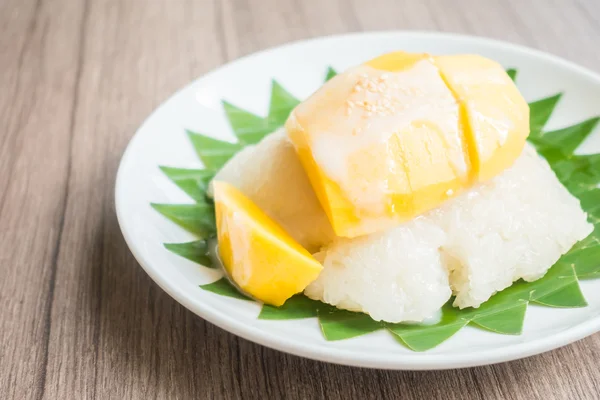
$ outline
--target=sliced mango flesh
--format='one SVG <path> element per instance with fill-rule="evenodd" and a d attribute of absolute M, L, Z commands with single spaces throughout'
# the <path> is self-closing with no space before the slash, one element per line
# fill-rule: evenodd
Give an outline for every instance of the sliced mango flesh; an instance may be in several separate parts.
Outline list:
<path fill-rule="evenodd" d="M 485 181 L 497 175 L 511 165 L 521 152 L 529 132 L 529 107 L 509 76 L 498 63 L 478 55 L 435 56 L 435 63 L 448 86 L 460 103 L 465 106 L 468 122 L 465 127 L 472 143 L 471 151 L 475 161 L 473 168 L 479 181 Z"/>
<path fill-rule="evenodd" d="M 228 183 L 215 181 L 213 185 L 216 213 L 219 254 L 229 276 L 240 289 L 257 299 L 271 305 L 280 306 L 291 296 L 304 290 L 305 287 L 317 278 L 323 266 L 311 256 L 309 252 L 300 245 L 241 192 Z"/>
<path fill-rule="evenodd" d="M 308 99 L 295 108 L 286 124 L 287 133 L 293 143 L 315 191 L 337 235 L 345 237 L 355 237 L 382 230 L 430 210 L 475 182 L 489 179 L 511 165 L 521 152 L 528 133 L 528 107 L 509 77 L 497 63 L 478 56 L 455 56 L 433 57 L 428 55 L 397 52 L 379 57 L 334 77 Z"/>

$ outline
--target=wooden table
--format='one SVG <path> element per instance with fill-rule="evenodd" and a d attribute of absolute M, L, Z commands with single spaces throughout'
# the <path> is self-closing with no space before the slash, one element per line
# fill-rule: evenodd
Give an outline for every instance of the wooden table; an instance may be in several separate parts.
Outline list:
<path fill-rule="evenodd" d="M 115 215 L 113 189 L 118 163 L 125 146 L 143 119 L 175 90 L 209 70 L 248 53 L 293 40 L 350 31 L 393 29 L 443 30 L 494 37 L 535 47 L 567 58 L 599 72 L 600 68 L 600 0 L 492 0 L 349 1 L 341 0 L 0 0 L 0 325 L 0 399 L 50 398 L 55 399 L 320 398 L 343 399 L 392 398 L 579 399 L 600 397 L 600 334 L 550 353 L 501 365 L 441 372 L 390 372 L 330 365 L 280 353 L 240 339 L 200 319 L 166 295 L 137 264 L 121 236 Z"/>

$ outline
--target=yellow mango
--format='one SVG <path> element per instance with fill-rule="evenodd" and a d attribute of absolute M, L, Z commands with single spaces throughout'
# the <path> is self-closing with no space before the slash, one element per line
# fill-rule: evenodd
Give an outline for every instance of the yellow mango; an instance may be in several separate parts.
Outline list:
<path fill-rule="evenodd" d="M 354 237 L 376 232 L 412 218 L 436 206 L 475 182 L 490 179 L 512 164 L 521 152 L 528 133 L 528 107 L 511 80 L 497 63 L 478 56 L 452 56 L 432 57 L 426 54 L 396 52 L 381 56 L 336 76 L 294 109 L 286 124 L 286 130 L 295 147 L 303 166 L 336 234 L 345 237 Z"/>
<path fill-rule="evenodd" d="M 307 100 L 295 108 L 286 124 L 286 128 L 316 193 L 337 235 L 347 237 L 360 236 L 384 229 L 437 205 L 469 180 L 469 168 L 465 150 L 466 143 L 459 128 L 459 106 L 427 55 L 408 55 L 404 53 L 392 53 L 389 60 L 381 57 L 333 78 Z"/>
<path fill-rule="evenodd" d="M 492 178 L 511 165 L 521 152 L 529 132 L 529 109 L 528 105 L 502 66 L 492 60 L 476 55 L 435 56 L 435 63 L 438 67 L 443 78 L 459 102 L 464 106 L 468 119 L 466 135 L 472 145 L 473 170 L 479 181 L 484 181 Z"/>
<path fill-rule="evenodd" d="M 317 278 L 322 269 L 322 265 L 312 257 L 310 253 L 300 245 L 246 196 L 233 186 L 224 182 L 215 181 L 213 183 L 219 250 L 220 257 L 229 276 L 240 289 L 257 299 L 271 305 L 280 306 L 291 296 L 303 291 L 305 287 Z"/>

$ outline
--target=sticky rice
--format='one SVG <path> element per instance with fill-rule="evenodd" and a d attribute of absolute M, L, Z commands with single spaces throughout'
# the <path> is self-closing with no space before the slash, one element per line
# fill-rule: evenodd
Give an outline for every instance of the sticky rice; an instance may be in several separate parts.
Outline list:
<path fill-rule="evenodd" d="M 574 244 L 588 235 L 593 230 L 577 200 L 560 183 L 546 162 L 528 145 L 513 166 L 489 181 L 476 185 L 433 210 L 412 220 L 385 231 L 351 239 L 336 238 L 291 145 L 282 131 L 277 131 L 255 146 L 244 149 L 225 165 L 215 179 L 231 183 L 243 192 L 321 261 L 325 268 L 318 278 L 305 289 L 305 295 L 343 309 L 368 313 L 373 319 L 391 322 L 421 321 L 430 317 L 454 295 L 456 307 L 478 307 L 495 293 L 508 287 L 517 279 L 532 281 L 540 278 Z"/>
<path fill-rule="evenodd" d="M 326 247 L 319 255 L 325 267 L 323 272 L 305 291 L 306 295 L 341 308 L 368 313 L 375 319 L 393 322 L 422 320 L 430 316 L 449 299 L 452 292 L 456 297 L 453 304 L 458 307 L 478 307 L 495 293 L 508 287 L 518 279 L 533 281 L 542 277 L 553 264 L 578 241 L 586 237 L 593 230 L 577 200 L 560 183 L 546 162 L 528 145 L 514 165 L 492 180 L 474 187 L 427 214 L 385 232 L 354 239 L 338 239 Z"/>

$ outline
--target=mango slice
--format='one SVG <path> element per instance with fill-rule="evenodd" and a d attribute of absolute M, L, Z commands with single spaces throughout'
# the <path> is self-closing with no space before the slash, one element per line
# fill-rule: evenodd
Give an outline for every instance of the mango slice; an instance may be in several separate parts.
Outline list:
<path fill-rule="evenodd" d="M 528 105 L 502 66 L 493 61 L 478 55 L 458 55 L 454 56 L 440 56 L 433 58 L 445 81 L 465 110 L 468 119 L 464 127 L 471 146 L 474 173 L 479 181 L 485 181 L 499 174 L 514 162 L 523 149 L 529 130 L 529 109 Z"/>
<path fill-rule="evenodd" d="M 317 278 L 322 269 L 322 265 L 312 257 L 310 253 L 300 245 L 276 223 L 261 210 L 247 197 L 233 186 L 224 182 L 214 181 L 213 185 L 216 213 L 217 231 L 220 257 L 229 276 L 241 290 L 268 304 L 280 306 L 291 296 L 304 290 L 305 287 Z"/>
<path fill-rule="evenodd" d="M 337 235 L 345 237 L 356 237 L 389 228 L 433 208 L 475 182 L 489 179 L 511 165 L 521 152 L 528 133 L 528 107 L 511 80 L 498 64 L 478 56 L 456 56 L 432 57 L 428 55 L 397 52 L 381 56 L 334 77 L 308 99 L 294 109 L 286 124 L 286 129 L 315 191 Z"/>

